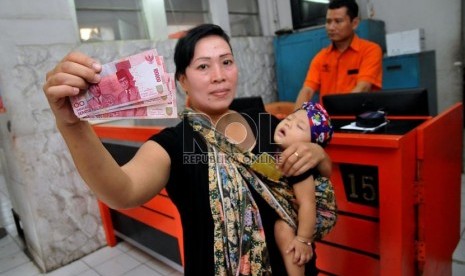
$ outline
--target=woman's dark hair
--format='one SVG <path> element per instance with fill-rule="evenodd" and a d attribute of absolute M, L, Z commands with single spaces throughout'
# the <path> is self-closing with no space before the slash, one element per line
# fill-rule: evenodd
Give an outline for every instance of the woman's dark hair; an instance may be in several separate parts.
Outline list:
<path fill-rule="evenodd" d="M 358 4 L 354 1 L 356 0 L 331 0 L 328 6 L 328 9 L 338 9 L 344 7 L 348 8 L 347 9 L 347 13 L 351 20 L 351 21 L 356 17 L 358 16 L 359 10 Z"/>
<path fill-rule="evenodd" d="M 229 36 L 225 33 L 223 29 L 217 25 L 211 24 L 203 24 L 193 28 L 188 31 L 185 36 L 178 40 L 175 49 L 174 57 L 175 67 L 176 65 L 175 79 L 178 80 L 181 75 L 185 74 L 186 69 L 189 65 L 194 55 L 195 49 L 197 42 L 203 38 L 211 35 L 215 35 L 220 37 L 224 39 L 232 50 L 229 40 Z"/>

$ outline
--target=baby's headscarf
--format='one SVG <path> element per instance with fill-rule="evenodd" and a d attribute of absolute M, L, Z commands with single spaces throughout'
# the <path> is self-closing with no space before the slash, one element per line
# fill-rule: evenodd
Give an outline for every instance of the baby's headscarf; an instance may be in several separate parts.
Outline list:
<path fill-rule="evenodd" d="M 333 129 L 330 118 L 326 110 L 320 104 L 309 101 L 304 103 L 301 108 L 307 111 L 307 115 L 309 119 L 310 128 L 311 134 L 311 142 L 316 143 L 324 147 L 332 139 Z"/>

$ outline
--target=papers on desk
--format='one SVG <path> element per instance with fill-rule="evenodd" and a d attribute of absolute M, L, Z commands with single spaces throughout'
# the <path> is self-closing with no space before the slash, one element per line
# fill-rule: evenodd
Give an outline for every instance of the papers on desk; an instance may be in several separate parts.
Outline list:
<path fill-rule="evenodd" d="M 352 130 L 364 132 L 373 132 L 384 126 L 389 122 L 387 120 L 379 125 L 374 127 L 362 127 L 356 126 L 356 122 L 353 122 L 340 128 L 342 130 Z"/>

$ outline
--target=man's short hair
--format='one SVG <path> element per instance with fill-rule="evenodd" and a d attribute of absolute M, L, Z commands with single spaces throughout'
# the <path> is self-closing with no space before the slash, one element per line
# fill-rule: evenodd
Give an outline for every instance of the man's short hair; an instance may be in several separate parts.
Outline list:
<path fill-rule="evenodd" d="M 358 17 L 359 9 L 358 5 L 355 0 L 331 0 L 328 6 L 328 9 L 338 9 L 344 7 L 348 8 L 347 9 L 347 13 L 351 20 L 352 20 L 357 17 Z"/>

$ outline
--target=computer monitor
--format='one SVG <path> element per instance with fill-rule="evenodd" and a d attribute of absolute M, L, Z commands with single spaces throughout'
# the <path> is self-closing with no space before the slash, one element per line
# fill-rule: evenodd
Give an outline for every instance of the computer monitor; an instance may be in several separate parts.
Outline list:
<path fill-rule="evenodd" d="M 388 115 L 403 116 L 429 116 L 428 97 L 426 88 L 414 88 L 412 89 L 384 90 L 373 92 L 350 93 L 340 94 L 335 94 L 327 95 L 322 97 L 322 104 L 331 116 L 356 115 L 369 111 L 384 110 Z"/>
<path fill-rule="evenodd" d="M 326 19 L 326 14 L 328 6 L 328 3 L 318 3 L 317 1 L 299 0 L 291 0 L 291 9 L 293 25 L 293 29 L 296 30 L 313 26 L 324 26 Z"/>
<path fill-rule="evenodd" d="M 264 103 L 261 97 L 259 96 L 253 96 L 249 97 L 245 97 L 235 98 L 231 104 L 229 108 L 232 110 L 238 111 L 239 112 L 247 110 L 252 108 L 261 111 L 265 112 L 265 108 Z"/>

